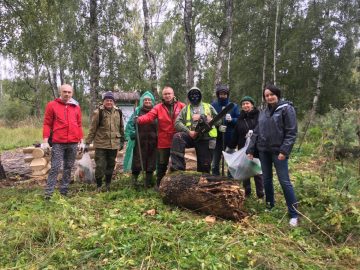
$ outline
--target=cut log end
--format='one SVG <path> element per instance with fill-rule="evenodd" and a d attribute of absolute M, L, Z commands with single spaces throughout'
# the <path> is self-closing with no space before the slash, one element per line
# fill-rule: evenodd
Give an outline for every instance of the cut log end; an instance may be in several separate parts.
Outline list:
<path fill-rule="evenodd" d="M 245 199 L 244 192 L 240 187 L 239 183 L 234 181 L 230 181 L 223 178 L 219 178 L 215 179 L 210 176 L 202 176 L 198 174 L 183 173 L 181 174 L 171 174 L 164 177 L 161 182 L 160 189 L 160 195 L 162 196 L 164 203 L 176 205 L 199 212 L 216 216 L 226 219 L 238 221 L 242 219 L 247 215 L 244 206 L 244 201 Z"/>

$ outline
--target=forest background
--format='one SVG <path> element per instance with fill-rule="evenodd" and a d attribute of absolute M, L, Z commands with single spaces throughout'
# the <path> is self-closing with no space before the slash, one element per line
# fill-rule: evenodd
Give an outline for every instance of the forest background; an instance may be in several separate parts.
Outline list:
<path fill-rule="evenodd" d="M 230 85 L 231 99 L 236 102 L 244 95 L 252 95 L 259 105 L 262 98 L 262 88 L 268 82 L 276 83 L 283 91 L 283 96 L 294 103 L 300 119 L 310 112 L 324 114 L 332 108 L 342 108 L 352 100 L 360 96 L 359 2 L 355 0 L 338 1 L 334 0 L 275 0 L 271 1 L 241 0 L 196 0 L 174 1 L 132 0 L 80 1 L 66 0 L 62 1 L 42 0 L 2 0 L 0 4 L 0 43 L 1 51 L 0 104 L 0 117 L 11 123 L 32 116 L 41 118 L 46 103 L 58 95 L 59 84 L 68 83 L 74 85 L 75 97 L 80 103 L 85 114 L 89 114 L 97 104 L 100 92 L 106 90 L 137 91 L 142 92 L 150 88 L 156 93 L 165 85 L 172 85 L 179 99 L 185 101 L 187 89 L 196 84 L 204 93 L 204 100 L 209 101 L 213 98 L 216 84 L 221 83 Z"/>

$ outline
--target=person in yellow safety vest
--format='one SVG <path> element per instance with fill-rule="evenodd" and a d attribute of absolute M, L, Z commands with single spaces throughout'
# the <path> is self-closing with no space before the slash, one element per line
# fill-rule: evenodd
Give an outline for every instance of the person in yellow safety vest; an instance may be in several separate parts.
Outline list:
<path fill-rule="evenodd" d="M 197 157 L 197 172 L 211 173 L 210 172 L 212 157 L 212 153 L 215 148 L 216 144 L 217 130 L 215 126 L 206 134 L 198 134 L 195 129 L 200 119 L 210 122 L 217 114 L 216 110 L 208 103 L 202 102 L 202 94 L 199 88 L 195 87 L 192 87 L 187 94 L 189 104 L 182 109 L 175 122 L 175 129 L 179 132 L 174 135 L 172 142 L 172 145 L 170 153 L 171 157 L 171 164 L 170 169 L 171 171 L 184 170 L 186 169 L 185 158 L 184 159 L 185 152 L 185 148 L 195 148 Z M 220 120 L 216 125 L 216 126 L 221 124 Z"/>

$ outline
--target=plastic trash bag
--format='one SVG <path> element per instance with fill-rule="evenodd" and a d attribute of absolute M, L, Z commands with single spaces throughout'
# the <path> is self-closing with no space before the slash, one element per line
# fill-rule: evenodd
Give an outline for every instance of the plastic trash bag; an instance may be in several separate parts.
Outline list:
<path fill-rule="evenodd" d="M 250 142 L 250 137 L 248 137 L 246 141 L 245 146 L 238 151 L 231 154 L 223 151 L 224 158 L 230 172 L 234 179 L 239 180 L 243 180 L 262 173 L 260 161 L 259 159 L 255 158 L 252 160 L 247 159 L 246 150 Z"/>
<path fill-rule="evenodd" d="M 83 154 L 82 158 L 78 161 L 77 162 L 77 168 L 74 176 L 76 181 L 82 182 L 90 184 L 94 182 L 94 170 L 92 166 L 92 162 L 90 156 L 88 152 L 87 152 Z"/>

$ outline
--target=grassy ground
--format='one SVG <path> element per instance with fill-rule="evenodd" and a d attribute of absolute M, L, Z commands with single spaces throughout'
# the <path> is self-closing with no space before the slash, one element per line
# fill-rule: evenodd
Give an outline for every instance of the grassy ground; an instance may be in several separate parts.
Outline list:
<path fill-rule="evenodd" d="M 240 223 L 222 220 L 218 220 L 213 224 L 206 223 L 203 215 L 163 204 L 158 194 L 151 190 L 138 192 L 131 188 L 129 177 L 125 175 L 118 175 L 114 181 L 111 193 L 96 193 L 93 186 L 87 186 L 77 183 L 71 186 L 71 195 L 65 198 L 56 193 L 50 201 L 43 201 L 43 188 L 23 185 L 10 188 L 0 188 L 0 269 L 359 269 L 359 235 L 360 209 L 359 200 L 360 180 L 356 172 L 356 164 L 344 162 L 340 163 L 329 160 L 313 153 L 314 145 L 305 144 L 300 152 L 295 152 L 290 163 L 292 178 L 300 204 L 299 209 L 302 214 L 299 227 L 293 229 L 289 228 L 284 199 L 276 180 L 276 207 L 270 212 L 265 211 L 263 202 L 253 198 L 247 199 L 246 206 L 250 215 Z M 156 214 L 152 216 L 144 213 L 151 209 L 156 209 Z"/>
<path fill-rule="evenodd" d="M 317 180 L 302 170 L 302 184 L 297 173 L 295 177 L 295 186 L 300 198 L 300 211 L 306 215 L 301 221 L 300 226 L 294 229 L 289 228 L 284 200 L 277 188 L 277 207 L 271 212 L 265 212 L 263 202 L 252 198 L 247 201 L 247 208 L 250 215 L 241 223 L 219 220 L 214 224 L 207 224 L 202 215 L 163 204 L 158 194 L 151 190 L 137 192 L 131 188 L 129 178 L 124 175 L 118 177 L 113 184 L 113 191 L 108 193 L 95 193 L 94 188 L 75 183 L 71 188 L 71 197 L 65 198 L 56 193 L 50 201 L 43 201 L 43 190 L 39 188 L 14 188 L 0 189 L 0 269 L 7 269 L 356 269 L 359 265 L 359 220 L 358 195 L 354 192 L 345 192 L 342 199 L 332 204 L 325 200 L 335 196 L 326 186 L 323 196 L 319 193 Z M 153 216 L 143 214 L 149 209 L 156 209 L 157 213 Z M 292 163 L 293 167 L 301 165 Z"/>

